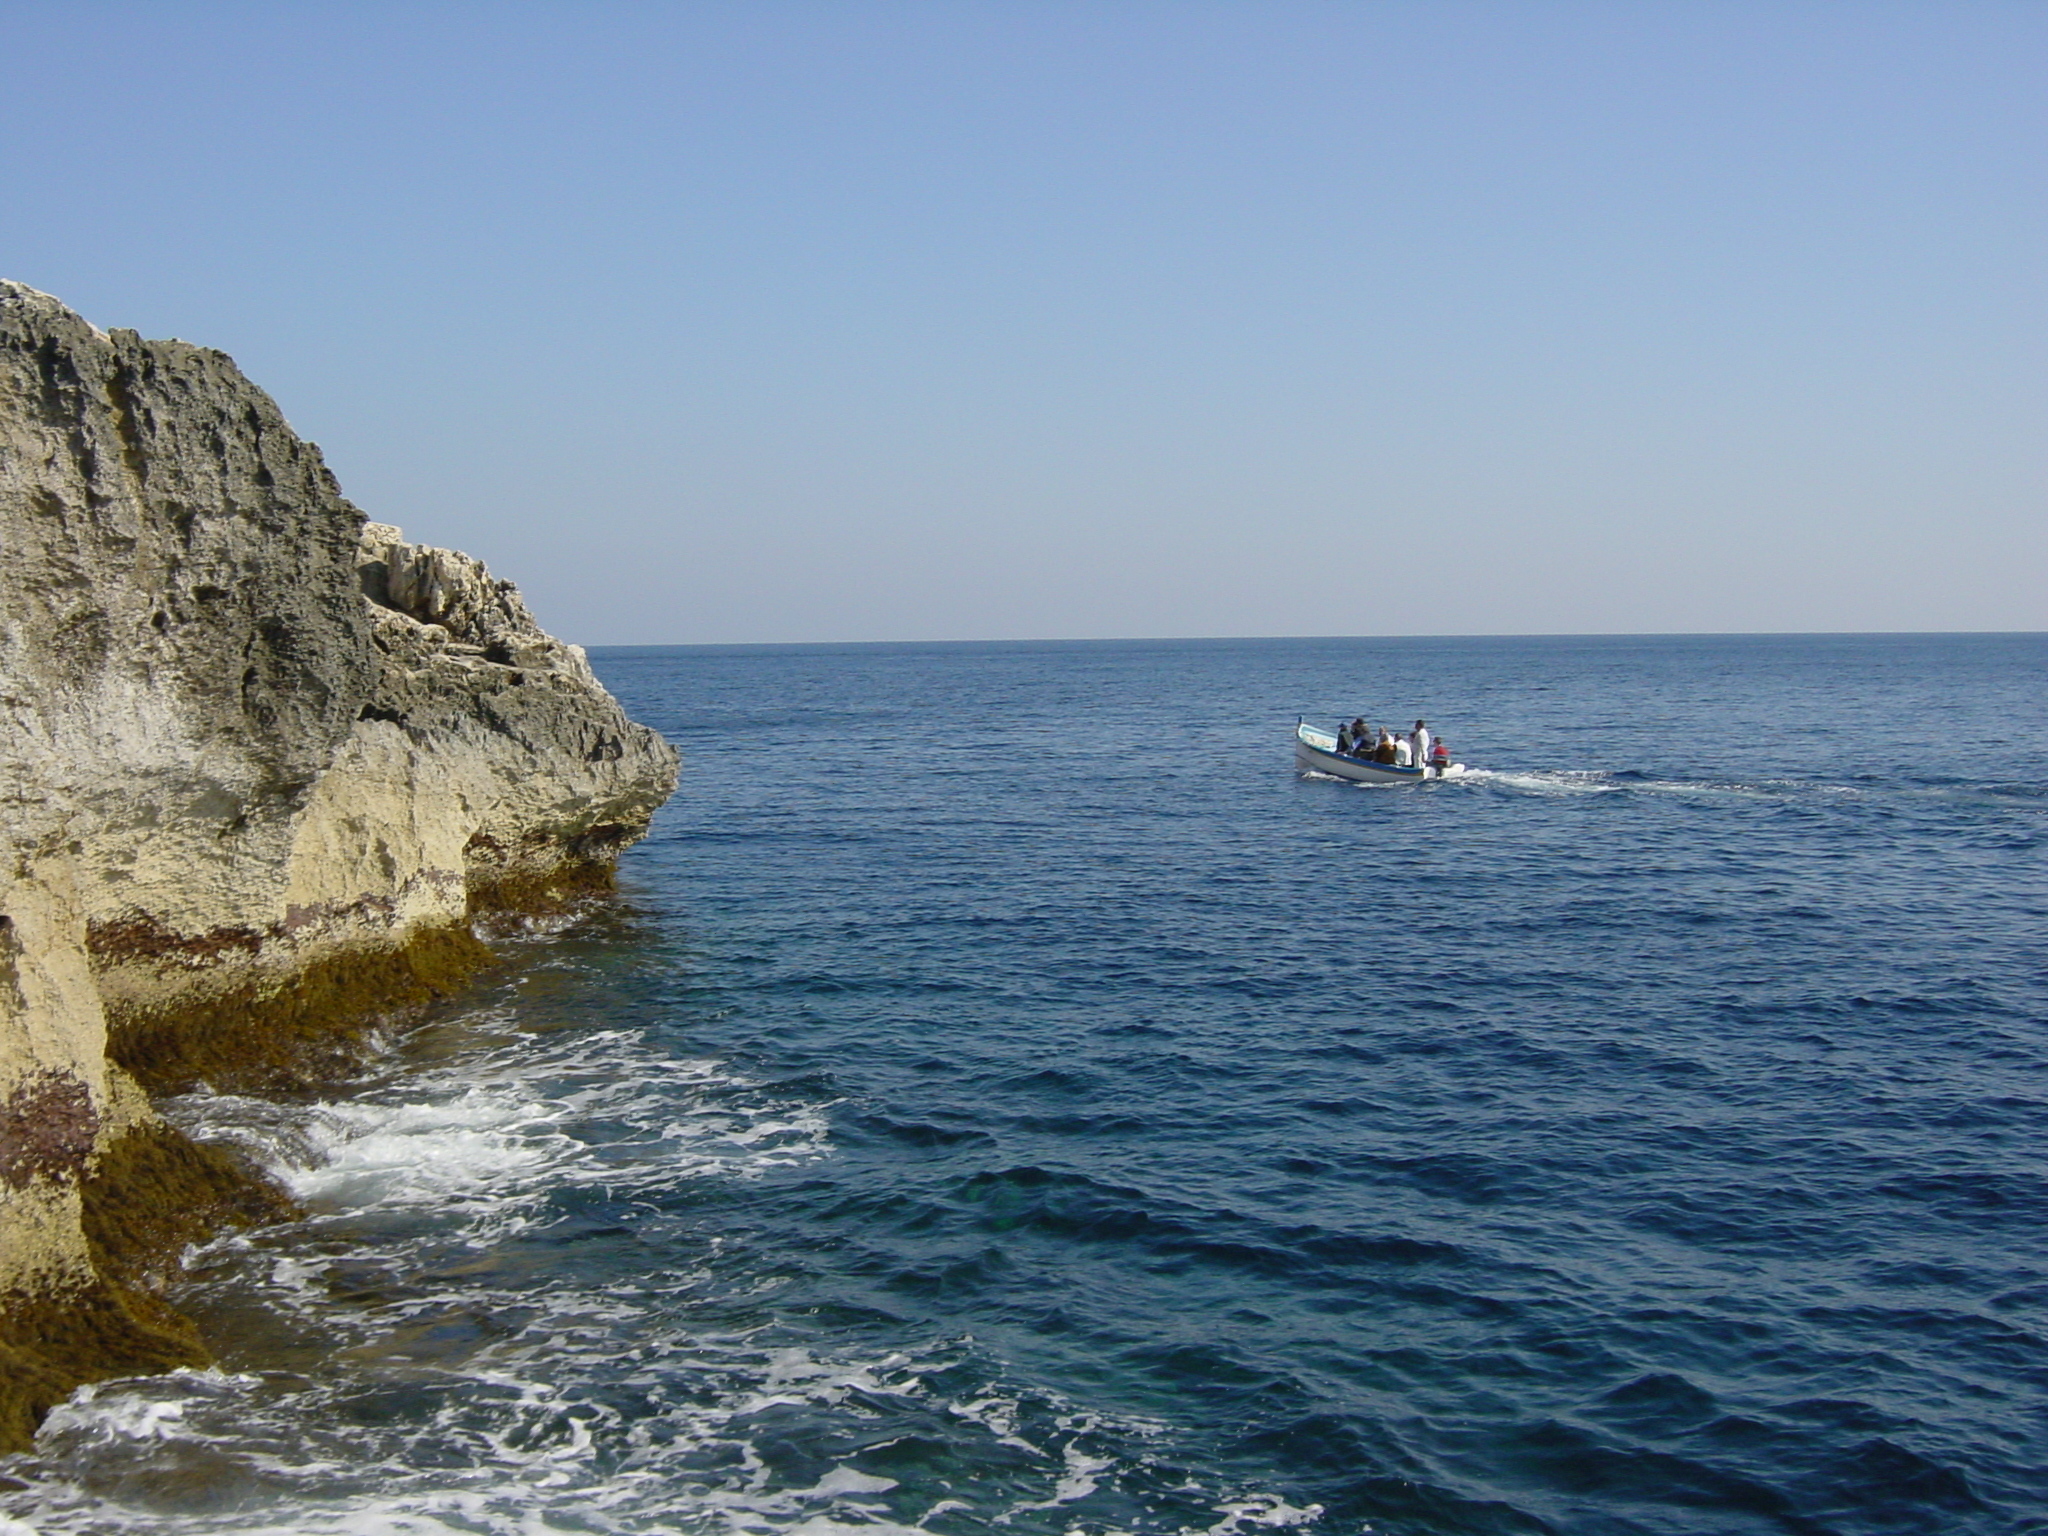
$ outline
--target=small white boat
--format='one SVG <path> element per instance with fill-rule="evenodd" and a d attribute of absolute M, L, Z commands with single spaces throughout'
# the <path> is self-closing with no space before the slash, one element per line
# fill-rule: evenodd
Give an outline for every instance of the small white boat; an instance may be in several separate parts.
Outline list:
<path fill-rule="evenodd" d="M 1338 753 L 1336 735 L 1298 721 L 1294 756 L 1299 769 L 1363 783 L 1414 783 L 1433 776 L 1429 769 L 1384 764 Z"/>

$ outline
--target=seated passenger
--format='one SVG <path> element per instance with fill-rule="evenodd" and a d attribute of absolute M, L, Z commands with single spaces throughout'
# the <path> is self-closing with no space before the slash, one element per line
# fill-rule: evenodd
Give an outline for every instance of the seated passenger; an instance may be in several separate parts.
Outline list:
<path fill-rule="evenodd" d="M 1392 765 L 1397 761 L 1394 741 L 1390 733 L 1383 728 L 1379 734 L 1377 745 L 1372 755 L 1374 761 L 1387 765 Z"/>
<path fill-rule="evenodd" d="M 1401 767 L 1413 767 L 1413 749 L 1408 737 L 1402 736 L 1394 740 L 1395 764 Z"/>
<path fill-rule="evenodd" d="M 1353 739 L 1350 724 L 1341 724 L 1337 733 L 1335 751 L 1342 755 L 1347 755 L 1351 752 Z"/>

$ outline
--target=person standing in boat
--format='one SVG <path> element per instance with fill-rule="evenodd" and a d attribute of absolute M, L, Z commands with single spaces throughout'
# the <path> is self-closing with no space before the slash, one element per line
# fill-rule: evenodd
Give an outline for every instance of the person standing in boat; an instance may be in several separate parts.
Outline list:
<path fill-rule="evenodd" d="M 1426 767 L 1429 763 L 1431 754 L 1431 736 L 1425 721 L 1418 719 L 1411 737 L 1414 765 Z"/>

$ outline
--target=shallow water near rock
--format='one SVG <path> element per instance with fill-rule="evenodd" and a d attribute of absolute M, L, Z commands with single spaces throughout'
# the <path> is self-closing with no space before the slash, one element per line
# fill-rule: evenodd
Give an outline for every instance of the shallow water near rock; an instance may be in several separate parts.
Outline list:
<path fill-rule="evenodd" d="M 2048 636 L 1891 636 L 701 648 L 597 652 L 606 684 L 686 751 L 684 787 L 624 865 L 618 904 L 511 948 L 507 964 L 346 1095 L 291 1105 L 199 1094 L 169 1106 L 198 1135 L 242 1143 L 293 1184 L 310 1218 L 206 1249 L 180 1297 L 223 1351 L 221 1370 L 92 1387 L 53 1417 L 0 1512 L 39 1533 L 1081 1532 L 2005 1533 L 2048 1528 L 2048 980 L 2040 943 L 2048 908 Z M 1381 788 L 1297 777 L 1287 745 L 1297 712 L 1325 724 L 1361 711 L 1378 724 L 1427 715 L 1474 772 L 1459 781 Z"/>

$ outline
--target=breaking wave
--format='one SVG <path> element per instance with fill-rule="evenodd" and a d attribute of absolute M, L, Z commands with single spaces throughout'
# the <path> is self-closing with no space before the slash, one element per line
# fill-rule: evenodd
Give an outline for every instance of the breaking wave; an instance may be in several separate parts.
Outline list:
<path fill-rule="evenodd" d="M 744 1301 L 782 1288 L 771 1268 L 727 1262 L 726 1239 L 688 1234 L 693 1185 L 730 1189 L 830 1157 L 829 1096 L 768 1086 L 706 1059 L 668 1057 L 639 1030 L 595 1029 L 513 1037 L 430 1067 L 394 1071 L 354 1095 L 294 1105 L 206 1092 L 169 1102 L 166 1112 L 195 1136 L 241 1148 L 285 1183 L 307 1211 L 295 1226 L 224 1238 L 193 1254 L 186 1303 L 219 1333 L 262 1338 L 226 1368 L 88 1386 L 49 1417 L 34 1456 L 9 1463 L 28 1486 L 6 1498 L 10 1532 L 440 1536 L 444 1533 L 887 1533 L 997 1523 L 1016 1530 L 1233 1532 L 1311 1523 L 1319 1512 L 1254 1492 L 1203 1485 L 1162 1452 L 1162 1426 L 1083 1412 L 1054 1394 L 1019 1390 L 965 1337 L 871 1352 L 806 1337 Z M 488 1012 L 441 1030 L 505 1034 L 512 1021 Z"/>

